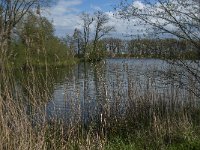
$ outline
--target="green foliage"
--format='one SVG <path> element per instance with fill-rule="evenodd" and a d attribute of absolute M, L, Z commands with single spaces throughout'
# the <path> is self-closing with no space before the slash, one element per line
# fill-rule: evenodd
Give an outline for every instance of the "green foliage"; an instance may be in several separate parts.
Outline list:
<path fill-rule="evenodd" d="M 87 51 L 85 57 L 87 61 L 92 62 L 99 61 L 106 57 L 107 56 L 107 52 L 105 47 L 103 41 L 99 41 L 97 44 L 97 49 L 95 50 L 93 49 L 93 45 L 89 45 L 87 48 Z"/>
<path fill-rule="evenodd" d="M 194 46 L 187 40 L 168 39 L 167 38 L 165 39 L 134 39 L 128 42 L 128 46 L 129 54 L 131 54 L 135 57 L 147 57 L 173 59 L 199 59 L 197 54 L 198 54 Z"/>
<path fill-rule="evenodd" d="M 36 66 L 57 65 L 64 65 L 71 64 L 74 62 L 72 53 L 65 43 L 58 38 L 54 36 L 54 29 L 52 23 L 47 20 L 47 19 L 43 17 L 39 17 L 32 14 L 31 14 L 22 22 L 20 27 L 18 27 L 19 32 L 18 37 L 12 44 L 11 48 L 12 50 L 12 54 L 10 58 L 10 62 L 12 62 L 17 67 L 22 67 L 32 65 Z"/>
<path fill-rule="evenodd" d="M 137 150 L 135 149 L 139 150 L 138 149 L 135 144 L 134 142 L 127 142 L 123 139 L 119 138 L 121 137 L 115 137 L 117 138 L 113 138 L 111 141 L 107 142 L 109 143 L 107 144 L 105 149 L 108 150 L 120 150 L 118 149 L 125 150 Z"/>
<path fill-rule="evenodd" d="M 151 141 L 152 137 L 147 135 L 144 134 L 146 133 L 143 133 L 136 135 L 133 137 L 130 136 L 126 139 L 119 137 L 114 137 L 108 141 L 105 147 L 106 150 L 119 150 L 117 149 L 124 150 L 141 150 L 145 149 L 152 150 L 156 149 L 171 150 L 195 150 L 199 149 L 200 145 L 200 137 L 190 140 L 184 140 L 177 142 L 176 142 L 169 144 L 165 143 L 164 139 L 157 139 L 157 141 Z M 180 134 L 179 136 L 181 136 Z"/>
<path fill-rule="evenodd" d="M 23 66 L 21 65 L 26 64 L 26 55 L 27 57 L 26 50 L 26 46 L 20 42 L 14 42 L 16 43 L 12 43 L 12 54 L 9 59 L 12 65 L 13 63 L 15 66 L 16 67 Z"/>
<path fill-rule="evenodd" d="M 67 49 L 67 46 L 57 38 L 54 37 L 50 39 L 45 43 L 46 47 L 45 45 L 47 51 L 46 52 L 47 59 L 48 63 L 60 63 L 67 60 L 68 59 L 72 56 L 72 53 L 68 47 Z"/>

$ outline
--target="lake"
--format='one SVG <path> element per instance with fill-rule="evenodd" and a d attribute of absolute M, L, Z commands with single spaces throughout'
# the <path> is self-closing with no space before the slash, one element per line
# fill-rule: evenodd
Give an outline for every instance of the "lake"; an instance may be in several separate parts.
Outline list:
<path fill-rule="evenodd" d="M 64 77 L 62 81 L 54 84 L 53 92 L 51 100 L 48 103 L 46 108 L 49 120 L 59 118 L 64 120 L 67 122 L 73 122 L 80 121 L 86 124 L 91 121 L 101 117 L 105 112 L 110 116 L 122 116 L 127 113 L 127 109 L 137 107 L 137 105 L 145 101 L 150 105 L 154 105 L 158 103 L 163 103 L 166 107 L 172 108 L 191 103 L 191 96 L 193 101 L 192 103 L 196 105 L 196 97 L 182 85 L 182 81 L 186 82 L 186 80 L 189 82 L 184 73 L 181 69 L 176 69 L 179 73 L 178 77 L 171 73 L 173 73 L 176 68 L 165 61 L 157 59 L 107 59 L 95 64 L 87 64 L 82 63 L 78 64 Z"/>

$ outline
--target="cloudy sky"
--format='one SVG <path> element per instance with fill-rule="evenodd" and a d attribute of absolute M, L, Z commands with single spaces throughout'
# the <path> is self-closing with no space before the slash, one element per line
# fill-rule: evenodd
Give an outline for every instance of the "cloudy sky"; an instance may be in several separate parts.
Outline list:
<path fill-rule="evenodd" d="M 49 18 L 49 20 L 52 20 L 55 27 L 55 34 L 59 37 L 66 37 L 67 34 L 72 35 L 75 28 L 82 29 L 82 22 L 79 17 L 82 12 L 92 13 L 98 10 L 100 10 L 104 12 L 108 15 L 109 19 L 108 25 L 110 26 L 114 26 L 116 30 L 110 35 L 115 37 L 122 38 L 129 37 L 130 35 L 143 36 L 144 33 L 148 33 L 145 30 L 152 27 L 147 25 L 146 26 L 138 25 L 137 23 L 138 19 L 134 18 L 131 18 L 128 22 L 128 20 L 119 19 L 119 16 L 116 15 L 117 12 L 113 9 L 119 5 L 121 0 L 53 0 L 56 2 L 46 11 L 45 16 Z M 156 15 L 156 13 L 163 12 L 161 5 L 154 0 L 147 0 L 150 2 L 154 3 L 156 7 L 151 7 L 146 3 L 144 3 L 144 0 L 126 0 L 132 5 L 129 5 L 130 10 L 133 10 L 131 6 L 136 7 L 141 10 L 146 10 L 146 7 L 149 11 L 153 11 Z M 170 22 L 166 22 L 166 20 L 161 19 L 149 18 L 150 22 L 155 22 L 161 25 L 165 25 L 165 28 L 169 30 L 173 31 L 176 29 L 174 25 Z M 188 6 L 187 9 L 181 7 L 177 7 L 186 14 L 190 14 L 189 12 L 193 12 L 193 7 Z M 176 6 L 178 0 L 170 0 L 170 2 L 175 4 Z M 180 18 L 178 15 L 176 19 Z M 170 35 L 163 35 L 165 37 Z M 185 2 L 190 2 L 190 0 L 189 0 Z M 187 21 L 187 15 L 186 16 L 185 15 Z M 191 6 L 195 6 L 197 5 L 193 5 Z M 187 11 L 188 8 L 188 12 Z"/>
<path fill-rule="evenodd" d="M 108 25 L 112 25 L 116 27 L 116 32 L 111 34 L 113 35 L 111 36 L 122 37 L 137 32 L 137 30 L 142 27 L 135 27 L 134 24 L 134 20 L 131 21 L 127 21 L 116 18 L 117 17 L 112 14 L 115 14 L 114 7 L 120 3 L 120 0 L 57 0 L 55 4 L 50 8 L 47 15 L 50 20 L 52 20 L 56 30 L 55 32 L 57 36 L 61 37 L 65 37 L 68 34 L 72 34 L 75 28 L 77 28 L 81 29 L 81 22 L 79 18 L 79 16 L 82 12 L 86 12 L 91 13 L 97 10 L 101 10 L 103 11 L 109 16 L 110 20 L 108 24 Z M 143 4 L 139 1 L 135 1 L 135 5 L 141 6 Z"/>

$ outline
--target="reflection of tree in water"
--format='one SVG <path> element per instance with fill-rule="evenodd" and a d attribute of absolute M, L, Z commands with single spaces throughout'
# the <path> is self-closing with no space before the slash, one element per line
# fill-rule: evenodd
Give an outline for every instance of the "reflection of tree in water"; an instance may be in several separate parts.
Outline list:
<path fill-rule="evenodd" d="M 48 114 L 53 118 L 55 117 L 62 118 L 67 122 L 76 122 L 80 121 L 84 124 L 88 124 L 99 118 L 99 114 L 102 114 L 103 108 L 103 106 L 105 102 L 104 86 L 105 76 L 104 72 L 105 65 L 99 64 L 95 64 L 81 63 L 76 65 L 70 75 L 66 75 L 65 81 L 62 82 L 57 84 L 54 88 L 54 93 L 52 98 L 53 100 L 49 103 L 48 104 Z"/>
<path fill-rule="evenodd" d="M 122 74 L 125 72 L 120 72 L 114 64 L 107 64 L 106 61 L 103 61 L 95 64 L 90 64 L 84 63 L 78 64 L 75 68 L 72 77 L 68 77 L 66 81 L 60 85 L 57 86 L 57 90 L 55 90 L 54 97 L 54 106 L 56 110 L 59 114 L 58 116 L 63 117 L 67 120 L 77 120 L 77 118 L 82 122 L 86 124 L 97 122 L 97 124 L 102 123 L 105 116 L 111 116 L 109 115 L 115 116 L 123 111 L 123 106 L 121 106 L 121 102 L 125 100 L 127 96 L 125 90 L 125 85 L 127 81 Z M 76 119 L 68 119 L 71 117 Z M 58 110 L 59 108 L 63 111 Z"/>
<path fill-rule="evenodd" d="M 179 111 L 179 107 L 187 105 L 191 95 L 185 90 L 175 86 L 176 85 L 169 85 L 164 82 L 158 71 L 160 69 L 167 70 L 166 62 L 159 60 L 149 60 L 141 59 L 139 60 L 108 60 L 93 64 L 82 63 L 77 65 L 71 73 L 70 76 L 67 75 L 63 83 L 57 84 L 54 88 L 53 100 L 48 103 L 48 115 L 52 118 L 58 118 L 62 119 L 67 123 L 73 125 L 78 124 L 87 129 L 94 128 L 104 134 L 106 128 L 110 128 L 117 122 L 129 120 L 135 120 L 125 117 L 133 115 L 131 116 L 137 120 L 132 123 L 138 125 L 138 123 L 149 122 L 152 118 L 154 111 L 158 109 L 163 115 L 167 112 Z M 136 119 L 140 118 L 140 120 Z"/>
<path fill-rule="evenodd" d="M 12 88 L 17 90 L 13 93 L 17 92 L 20 97 L 21 101 L 20 103 L 26 108 L 26 111 L 33 121 L 36 120 L 38 121 L 44 117 L 45 113 L 45 106 L 48 101 L 52 99 L 52 95 L 54 91 L 54 86 L 58 83 L 60 83 L 64 81 L 66 76 L 70 76 L 70 68 L 57 68 L 49 67 L 47 71 L 45 68 L 33 68 L 21 70 L 17 70 L 13 76 L 13 78 L 15 85 L 13 85 L 17 88 Z"/>
<path fill-rule="evenodd" d="M 33 100 L 37 101 L 38 99 L 38 103 L 45 102 L 47 102 L 51 96 L 50 95 L 52 94 L 54 86 L 57 83 L 63 82 L 67 73 L 68 71 L 69 73 L 69 69 L 65 68 L 48 68 L 48 70 L 42 68 L 40 69 L 35 69 L 33 68 L 29 70 L 16 71 L 15 79 L 25 95 L 28 97 L 27 101 Z M 35 95 L 38 94 L 37 99 L 32 99 L 31 95 Z"/>
<path fill-rule="evenodd" d="M 89 64 L 83 63 L 84 64 L 79 64 L 83 66 L 83 70 L 81 72 L 80 69 L 81 68 L 79 65 L 78 75 L 82 74 L 83 72 L 83 79 L 81 79 L 83 83 L 83 96 L 81 100 L 81 106 L 82 116 L 82 120 L 85 125 L 89 125 L 91 123 L 98 122 L 99 119 L 100 121 L 100 115 L 102 115 L 104 110 L 103 111 L 104 103 L 105 99 L 103 98 L 105 97 L 103 91 L 104 90 L 103 86 L 104 74 L 104 67 L 102 64 L 102 63 Z"/>
<path fill-rule="evenodd" d="M 121 103 L 125 98 L 125 94 L 123 93 L 123 89 L 120 89 L 123 81 L 121 81 L 121 77 L 109 76 L 111 75 L 107 72 L 109 71 L 113 72 L 116 71 L 114 67 L 114 65 L 108 67 L 106 63 L 106 61 L 101 61 L 101 62 L 93 64 L 79 64 L 78 66 L 77 83 L 80 87 L 82 91 L 80 98 L 81 112 L 81 119 L 85 126 L 90 126 L 91 124 L 95 125 L 98 130 L 101 130 L 106 123 L 107 117 L 112 117 L 120 115 L 120 112 L 121 114 L 123 110 L 121 104 Z M 112 86 L 112 81 L 114 80 L 118 80 L 115 84 L 113 88 Z M 113 68 L 110 70 L 108 69 Z"/>
<path fill-rule="evenodd" d="M 106 81 L 105 62 L 103 61 L 97 64 L 94 64 L 92 70 L 93 68 L 95 82 L 96 100 L 96 113 L 94 114 L 95 116 L 95 120 L 97 124 L 97 129 L 100 131 L 102 128 L 103 123 L 104 119 L 108 112 L 107 111 L 107 106 L 108 106 L 106 90 L 107 90 L 105 86 L 106 86 Z"/>

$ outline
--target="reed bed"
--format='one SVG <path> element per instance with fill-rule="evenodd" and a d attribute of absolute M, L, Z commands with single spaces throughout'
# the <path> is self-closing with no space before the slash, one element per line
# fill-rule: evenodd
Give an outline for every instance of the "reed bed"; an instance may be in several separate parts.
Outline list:
<path fill-rule="evenodd" d="M 94 84 L 96 89 L 93 89 L 97 94 L 95 101 L 95 105 L 88 105 L 94 101 L 89 95 L 91 89 L 89 84 L 84 80 L 84 85 L 79 85 L 84 87 L 84 102 L 80 100 L 81 90 L 75 90 L 72 97 L 66 96 L 65 99 L 72 115 L 67 119 L 61 118 L 57 115 L 49 117 L 47 111 L 47 102 L 52 99 L 55 83 L 58 82 L 56 78 L 60 74 L 52 75 L 50 67 L 42 73 L 33 67 L 31 67 L 27 70 L 21 70 L 18 76 L 15 69 L 11 68 L 7 69 L 1 68 L 0 105 L 0 149 L 18 149 L 24 150 L 29 149 L 33 150 L 46 149 L 81 149 L 101 149 L 195 149 L 200 148 L 200 108 L 198 103 L 198 99 L 191 91 L 184 90 L 174 84 L 167 85 L 161 90 L 158 84 L 156 76 L 144 73 L 141 81 L 131 72 L 128 65 L 124 64 L 123 71 L 123 76 L 120 72 L 121 67 L 116 65 L 112 67 L 113 80 L 109 80 L 107 72 L 109 68 L 106 68 L 107 64 L 94 65 L 93 73 L 95 77 Z M 72 81 L 73 86 L 76 88 L 78 85 Z M 85 112 L 88 117 L 83 117 Z M 66 94 L 67 96 L 68 91 L 66 86 Z M 73 75 L 68 77 L 73 79 Z M 85 76 L 89 76 L 86 72 Z M 61 78 L 65 79 L 65 75 Z M 90 107 L 94 107 L 91 111 Z M 57 71 L 53 70 L 54 74 Z"/>

